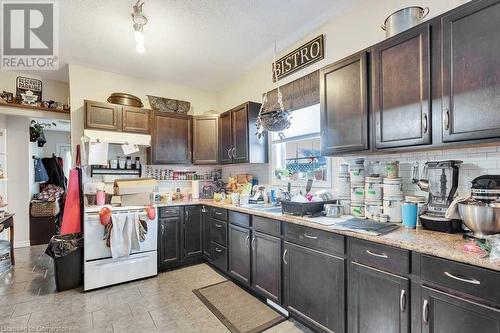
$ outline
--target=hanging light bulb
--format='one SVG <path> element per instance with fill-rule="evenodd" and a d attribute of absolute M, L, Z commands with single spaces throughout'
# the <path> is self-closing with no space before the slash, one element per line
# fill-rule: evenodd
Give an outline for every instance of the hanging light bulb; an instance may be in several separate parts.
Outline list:
<path fill-rule="evenodd" d="M 141 54 L 145 52 L 145 40 L 143 32 L 143 29 L 147 22 L 147 18 L 143 14 L 142 10 L 144 3 L 140 3 L 141 0 L 138 0 L 135 6 L 133 6 L 133 11 L 132 15 L 134 32 L 136 44 L 136 51 Z"/>

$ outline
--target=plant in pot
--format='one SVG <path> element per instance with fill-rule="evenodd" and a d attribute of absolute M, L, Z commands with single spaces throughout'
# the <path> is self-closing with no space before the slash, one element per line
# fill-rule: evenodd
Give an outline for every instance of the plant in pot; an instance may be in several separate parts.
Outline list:
<path fill-rule="evenodd" d="M 31 120 L 30 129 L 30 142 L 37 142 L 38 147 L 43 147 L 46 142 L 46 140 L 44 134 L 44 129 L 47 128 L 51 128 L 52 126 L 56 127 L 56 123 L 52 122 L 53 123 L 39 123 L 39 122 L 35 120 Z"/>

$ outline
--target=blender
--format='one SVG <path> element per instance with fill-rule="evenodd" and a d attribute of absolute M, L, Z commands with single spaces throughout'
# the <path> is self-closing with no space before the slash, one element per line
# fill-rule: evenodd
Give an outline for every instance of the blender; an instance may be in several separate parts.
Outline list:
<path fill-rule="evenodd" d="M 462 221 L 458 219 L 449 219 L 445 217 L 446 211 L 455 197 L 458 185 L 459 166 L 463 161 L 453 160 L 448 160 L 444 161 L 425 162 L 423 179 L 417 179 L 415 168 L 414 170 L 413 183 L 417 184 L 421 190 L 428 192 L 428 204 L 419 217 L 423 228 L 436 231 L 451 233 L 463 232 L 462 225 Z"/>

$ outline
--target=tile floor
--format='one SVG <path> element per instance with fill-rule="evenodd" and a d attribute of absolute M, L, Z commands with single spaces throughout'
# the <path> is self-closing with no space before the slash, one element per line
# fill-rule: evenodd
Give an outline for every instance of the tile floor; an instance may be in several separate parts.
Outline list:
<path fill-rule="evenodd" d="M 156 277 L 83 293 L 78 289 L 57 293 L 55 289 L 53 264 L 50 257 L 44 254 L 45 246 L 35 246 L 28 248 L 16 249 L 16 267 L 0 278 L 0 331 L 98 332 L 229 332 L 225 327 L 191 291 L 195 289 L 225 280 L 226 279 L 204 263 L 160 274 Z M 312 332 L 307 328 L 294 320 L 288 320 L 268 330 L 267 332 Z"/>

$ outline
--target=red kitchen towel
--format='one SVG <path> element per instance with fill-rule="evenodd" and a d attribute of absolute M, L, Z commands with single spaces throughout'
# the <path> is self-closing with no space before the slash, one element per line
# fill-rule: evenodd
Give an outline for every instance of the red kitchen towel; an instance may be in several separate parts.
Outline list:
<path fill-rule="evenodd" d="M 65 204 L 64 209 L 63 218 L 61 228 L 61 234 L 80 233 L 81 231 L 80 212 L 79 183 L 78 170 L 73 168 L 70 172 Z"/>

